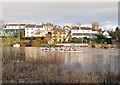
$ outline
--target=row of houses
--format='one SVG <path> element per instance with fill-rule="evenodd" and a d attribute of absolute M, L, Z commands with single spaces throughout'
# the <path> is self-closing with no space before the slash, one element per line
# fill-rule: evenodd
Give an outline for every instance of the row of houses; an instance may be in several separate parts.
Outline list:
<path fill-rule="evenodd" d="M 18 36 L 18 32 L 22 30 L 24 31 L 25 35 L 23 35 L 27 38 L 32 37 L 41 37 L 39 38 L 43 37 L 45 38 L 47 34 L 50 34 L 51 35 L 51 39 L 55 41 L 61 42 L 66 41 L 68 41 L 69 37 L 74 38 L 82 38 L 86 37 L 88 38 L 92 38 L 96 37 L 96 36 L 99 32 L 94 30 L 93 31 L 91 27 L 87 27 L 73 26 L 64 26 L 62 27 L 58 25 L 44 24 L 41 25 L 37 24 L 4 24 L 0 30 L 0 36 Z M 109 36 L 108 33 L 104 33 L 108 36 Z"/>

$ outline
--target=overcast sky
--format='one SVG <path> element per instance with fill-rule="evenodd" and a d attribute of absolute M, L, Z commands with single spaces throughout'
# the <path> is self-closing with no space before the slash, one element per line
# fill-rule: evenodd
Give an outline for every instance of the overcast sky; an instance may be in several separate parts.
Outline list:
<path fill-rule="evenodd" d="M 3 2 L 2 5 L 2 19 L 7 23 L 36 23 L 38 24 L 44 22 L 50 22 L 56 24 L 77 24 L 75 23 L 80 22 L 82 24 L 90 24 L 95 21 L 97 21 L 101 23 L 102 25 L 111 26 L 109 25 L 114 25 L 114 26 L 118 24 L 118 3 L 116 2 Z"/>

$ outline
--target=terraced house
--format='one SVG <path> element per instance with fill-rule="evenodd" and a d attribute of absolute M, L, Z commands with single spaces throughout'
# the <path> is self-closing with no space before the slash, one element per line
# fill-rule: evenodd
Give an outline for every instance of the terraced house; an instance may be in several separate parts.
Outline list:
<path fill-rule="evenodd" d="M 25 28 L 25 37 L 45 37 L 48 32 L 46 28 L 42 25 L 31 24 L 27 24 Z"/>
<path fill-rule="evenodd" d="M 0 36 L 18 36 L 18 32 L 21 30 L 23 30 L 25 33 L 25 37 L 45 37 L 48 32 L 46 31 L 49 30 L 50 30 L 50 28 L 48 29 L 43 26 L 43 25 L 29 24 L 4 24 L 0 30 Z"/>
<path fill-rule="evenodd" d="M 94 31 L 89 27 L 72 27 L 71 32 L 71 37 L 74 38 L 82 38 L 86 37 L 89 38 L 93 38 L 97 36 L 94 36 L 98 34 L 98 31 Z"/>
<path fill-rule="evenodd" d="M 66 40 L 68 33 L 63 30 L 53 30 L 52 32 L 51 30 L 52 40 L 52 41 L 57 42 L 64 42 Z"/>
<path fill-rule="evenodd" d="M 2 35 L 5 36 L 18 36 L 18 32 L 21 30 L 23 30 L 24 32 L 25 24 L 6 24 L 2 26 Z"/>
<path fill-rule="evenodd" d="M 27 40 L 28 37 L 28 39 L 32 37 L 37 38 L 37 37 L 39 38 L 43 38 L 47 37 L 47 34 L 50 34 L 51 38 L 50 36 L 50 41 L 55 42 L 62 42 L 69 41 L 67 40 L 71 37 L 72 38 L 82 38 L 86 37 L 88 38 L 92 38 L 96 37 L 96 36 L 98 33 L 98 31 L 93 31 L 91 27 L 87 27 L 71 26 L 65 26 L 62 28 L 61 26 L 55 25 L 49 25 L 41 24 L 43 25 L 37 24 L 4 24 L 2 27 L 1 32 L 0 30 L 0 35 L 3 36 L 18 36 L 18 32 L 21 30 L 22 30 L 26 33 L 23 33 L 26 35 L 24 35 Z M 69 34 L 70 36 L 67 35 Z"/>

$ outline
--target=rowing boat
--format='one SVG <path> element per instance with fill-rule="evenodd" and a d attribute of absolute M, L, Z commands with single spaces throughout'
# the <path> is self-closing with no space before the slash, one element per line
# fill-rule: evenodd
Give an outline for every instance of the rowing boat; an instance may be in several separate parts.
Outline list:
<path fill-rule="evenodd" d="M 81 51 L 54 51 L 57 52 L 83 52 Z"/>
<path fill-rule="evenodd" d="M 81 51 L 68 51 L 56 50 L 42 50 L 40 51 L 49 52 L 83 52 Z"/>

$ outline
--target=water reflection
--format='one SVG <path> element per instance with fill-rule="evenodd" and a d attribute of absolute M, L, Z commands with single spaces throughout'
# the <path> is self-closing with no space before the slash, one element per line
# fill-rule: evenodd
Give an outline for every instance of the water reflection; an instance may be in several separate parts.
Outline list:
<path fill-rule="evenodd" d="M 2 50 L 3 56 L 2 54 L 3 60 L 3 81 L 6 82 L 15 82 L 15 78 L 17 79 L 18 78 L 19 81 L 16 80 L 16 82 L 21 82 L 22 80 L 25 82 L 29 82 L 31 81 L 27 81 L 33 76 L 28 76 L 29 72 L 28 71 L 32 72 L 35 77 L 36 74 L 36 80 L 33 79 L 32 82 L 44 82 L 47 80 L 48 83 L 49 82 L 80 82 L 87 83 L 85 82 L 93 83 L 91 82 L 97 83 L 102 82 L 102 83 L 107 81 L 110 82 L 112 78 L 113 82 L 119 82 L 119 78 L 120 72 L 119 73 L 120 67 L 120 57 L 118 54 L 118 50 L 106 49 L 82 49 L 78 47 L 79 50 L 84 51 L 81 53 L 76 53 L 64 52 L 66 53 L 60 52 L 42 52 L 38 50 L 41 48 L 33 47 L 22 47 L 18 48 L 12 47 L 0 47 Z M 10 70 L 8 75 L 7 73 L 9 71 L 5 71 L 6 69 L 9 70 Z M 6 76 L 10 75 L 11 77 L 9 78 Z M 43 72 L 44 76 L 40 76 L 38 75 L 42 75 Z M 46 68 L 48 70 L 46 73 Z M 45 76 L 45 74 L 47 74 L 47 76 Z M 72 78 L 74 75 L 74 79 Z M 55 77 L 51 76 L 54 75 Z M 46 78 L 47 77 L 49 79 L 46 79 Z M 14 74 L 14 75 L 12 74 L 13 72 Z M 48 76 L 49 74 L 50 78 Z M 24 74 L 24 79 L 23 77 Z M 20 76 L 18 77 L 15 76 Z M 63 78 L 60 77 L 62 76 Z M 75 75 L 76 73 L 76 77 Z M 109 74 L 109 78 L 108 76 Z M 22 75 L 22 79 L 21 77 Z M 94 79 L 95 77 L 95 81 Z M 101 77 L 101 81 L 100 79 Z"/>

